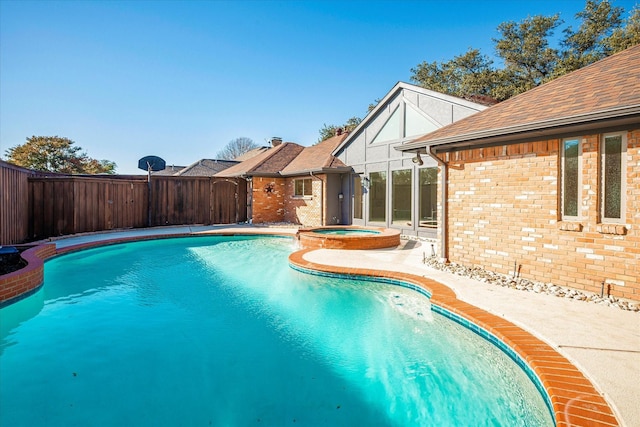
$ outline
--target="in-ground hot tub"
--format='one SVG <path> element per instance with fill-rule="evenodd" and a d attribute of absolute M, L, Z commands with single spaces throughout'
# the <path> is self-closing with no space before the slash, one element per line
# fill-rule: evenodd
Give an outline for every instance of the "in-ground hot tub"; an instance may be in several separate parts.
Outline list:
<path fill-rule="evenodd" d="M 327 226 L 314 228 L 300 229 L 297 234 L 297 238 L 303 248 L 353 249 L 375 249 L 395 247 L 400 244 L 400 231 L 391 229 L 374 227 L 342 226 Z"/>

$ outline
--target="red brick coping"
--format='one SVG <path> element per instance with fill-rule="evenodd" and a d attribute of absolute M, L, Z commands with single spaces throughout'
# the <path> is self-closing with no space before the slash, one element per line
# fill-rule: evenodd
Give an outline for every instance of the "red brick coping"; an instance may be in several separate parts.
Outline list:
<path fill-rule="evenodd" d="M 35 246 L 24 251 L 19 255 L 27 262 L 27 266 L 21 269 L 5 275 L 0 276 L 0 306 L 7 305 L 34 292 L 42 286 L 44 279 L 44 260 L 56 254 L 56 246 L 52 243 Z"/>
<path fill-rule="evenodd" d="M 358 268 L 338 267 L 314 263 L 305 259 L 304 255 L 314 249 L 306 249 L 292 253 L 289 257 L 290 263 L 301 268 L 336 274 L 358 276 L 368 276 L 400 280 L 423 288 L 431 294 L 431 303 L 447 310 L 481 327 L 495 336 L 521 356 L 538 377 L 550 397 L 557 427 L 584 426 L 618 426 L 619 424 L 612 410 L 603 397 L 586 377 L 567 359 L 550 346 L 514 324 L 500 317 L 458 299 L 450 288 L 431 279 L 407 273 Z"/>
<path fill-rule="evenodd" d="M 586 426 L 618 426 L 619 424 L 612 410 L 603 397 L 586 377 L 567 359 L 550 346 L 521 328 L 502 318 L 458 299 L 453 291 L 444 285 L 431 279 L 407 273 L 357 268 L 339 267 L 313 263 L 304 259 L 304 255 L 315 249 L 305 249 L 292 253 L 289 257 L 289 262 L 301 268 L 344 275 L 380 277 L 403 281 L 423 288 L 431 294 L 431 303 L 436 305 L 472 322 L 494 335 L 523 358 L 538 377 L 550 397 L 557 427 Z M 54 243 L 43 244 L 24 251 L 21 255 L 28 263 L 27 267 L 17 271 L 0 277 L 0 305 L 6 305 L 35 291 L 43 284 L 43 261 L 53 256 L 95 247 L 135 241 L 193 236 L 226 235 L 253 235 L 260 234 L 283 235 L 275 231 L 264 233 L 240 232 L 186 233 L 167 235 L 139 236 L 113 239 L 80 244 L 57 250 Z"/>
<path fill-rule="evenodd" d="M 300 229 L 296 235 L 302 248 L 317 249 L 321 248 L 332 249 L 376 249 L 396 247 L 400 244 L 400 231 L 398 230 L 375 227 L 341 226 L 327 226 L 303 229 Z M 352 230 L 374 231 L 378 233 L 345 235 L 318 233 L 319 230 Z"/>

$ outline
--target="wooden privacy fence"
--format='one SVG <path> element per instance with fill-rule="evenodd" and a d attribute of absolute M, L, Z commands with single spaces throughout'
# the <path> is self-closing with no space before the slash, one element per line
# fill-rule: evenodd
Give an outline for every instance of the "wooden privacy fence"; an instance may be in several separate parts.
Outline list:
<path fill-rule="evenodd" d="M 27 238 L 29 225 L 28 208 L 28 178 L 34 175 L 32 171 L 14 166 L 0 160 L 0 245 L 14 244 L 23 242 Z"/>
<path fill-rule="evenodd" d="M 146 179 L 120 179 L 103 177 L 49 176 L 47 177 L 36 177 L 29 179 L 29 240 L 38 240 L 49 237 L 88 232 L 127 228 L 143 227 L 147 225 L 147 201 L 148 193 Z"/>
<path fill-rule="evenodd" d="M 183 224 L 228 224 L 246 221 L 246 181 L 242 179 L 232 179 L 208 177 L 181 177 L 153 176 L 150 183 L 151 193 L 151 226 Z"/>
<path fill-rule="evenodd" d="M 228 179 L 209 177 L 180 177 L 152 176 L 149 183 L 146 176 L 102 176 L 36 175 L 31 171 L 0 162 L 0 185 L 2 206 L 0 206 L 0 245 L 13 244 L 78 233 L 163 225 L 204 224 L 228 224 L 246 221 L 246 181 L 242 179 Z"/>

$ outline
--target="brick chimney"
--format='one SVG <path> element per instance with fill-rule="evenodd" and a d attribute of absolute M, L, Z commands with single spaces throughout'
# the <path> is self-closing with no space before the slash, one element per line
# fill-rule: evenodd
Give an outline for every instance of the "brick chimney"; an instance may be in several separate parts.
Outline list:
<path fill-rule="evenodd" d="M 282 138 L 278 137 L 272 137 L 271 142 L 272 146 L 275 147 L 281 144 L 282 144 Z"/>

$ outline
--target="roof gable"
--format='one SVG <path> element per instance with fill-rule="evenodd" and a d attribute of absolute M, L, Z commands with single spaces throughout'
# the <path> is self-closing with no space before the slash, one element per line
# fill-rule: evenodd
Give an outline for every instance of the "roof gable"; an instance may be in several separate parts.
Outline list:
<path fill-rule="evenodd" d="M 358 138 L 361 133 L 376 122 L 383 114 L 385 110 L 393 104 L 393 111 L 389 111 L 389 117 L 396 111 L 396 103 L 401 102 L 406 104 L 405 111 L 409 113 L 400 114 L 395 118 L 393 123 L 389 123 L 390 117 L 385 119 L 379 126 L 373 139 L 377 138 L 382 132 L 398 132 L 398 139 L 414 136 L 406 133 L 420 127 L 429 129 L 441 127 L 452 120 L 458 120 L 451 117 L 450 111 L 446 120 L 441 123 L 433 117 L 429 117 L 409 99 L 402 94 L 412 93 L 418 98 L 428 99 L 438 102 L 443 102 L 476 112 L 486 109 L 488 106 L 438 92 L 399 81 L 366 116 L 356 128 L 333 150 L 332 154 L 337 155 L 346 147 Z M 403 121 L 410 120 L 410 124 L 405 131 L 405 135 L 400 135 L 399 126 L 395 119 Z M 390 128 L 385 130 L 387 123 Z M 407 119 L 406 114 L 410 115 Z"/>

